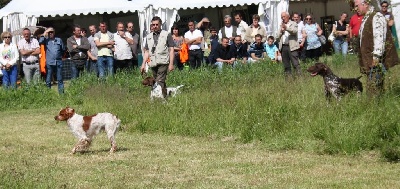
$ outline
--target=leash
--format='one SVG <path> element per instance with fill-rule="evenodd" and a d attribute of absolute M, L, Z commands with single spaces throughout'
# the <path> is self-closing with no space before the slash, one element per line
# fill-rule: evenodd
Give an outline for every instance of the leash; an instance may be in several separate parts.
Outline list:
<path fill-rule="evenodd" d="M 376 73 L 375 80 L 376 78 L 376 83 L 377 85 L 380 84 L 381 81 L 384 76 L 387 72 L 386 68 L 385 68 L 384 64 L 380 63 L 378 65 L 373 67 L 373 68 L 370 69 L 369 78 L 368 76 L 369 80 L 372 80 L 373 78 L 373 73 Z"/>
<path fill-rule="evenodd" d="M 144 78 L 148 77 L 147 72 L 143 72 L 141 73 L 142 79 L 146 79 Z"/>

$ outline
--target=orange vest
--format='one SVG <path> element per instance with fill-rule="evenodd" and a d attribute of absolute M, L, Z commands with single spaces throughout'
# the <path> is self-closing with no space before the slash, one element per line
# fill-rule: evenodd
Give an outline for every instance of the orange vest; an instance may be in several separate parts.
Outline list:
<path fill-rule="evenodd" d="M 187 44 L 186 43 L 182 43 L 180 52 L 179 53 L 181 63 L 184 64 L 188 61 L 189 57 L 189 48 Z"/>
<path fill-rule="evenodd" d="M 45 49 L 44 45 L 40 45 L 40 58 L 39 62 L 40 70 L 41 74 L 44 75 L 46 74 L 46 60 Z"/>

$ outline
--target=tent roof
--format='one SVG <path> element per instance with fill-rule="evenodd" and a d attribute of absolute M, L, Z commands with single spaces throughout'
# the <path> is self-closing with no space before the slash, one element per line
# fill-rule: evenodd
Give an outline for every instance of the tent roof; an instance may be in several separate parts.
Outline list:
<path fill-rule="evenodd" d="M 148 3 L 154 6 L 152 7 L 156 9 L 161 8 L 169 8 L 183 9 L 206 8 L 211 7 L 213 8 L 226 6 L 224 7 L 235 6 L 239 6 L 255 4 L 257 5 L 260 3 L 267 3 L 269 0 L 149 0 Z M 325 0 L 288 0 L 291 1 L 327 1 Z M 270 1 L 275 3 L 279 3 L 281 1 L 279 0 L 270 0 Z"/>
<path fill-rule="evenodd" d="M 266 0 L 42 0 L 38 1 L 32 0 L 13 0 L 0 10 L 0 18 L 1 18 L 11 13 L 20 12 L 28 16 L 43 17 L 67 16 L 84 14 L 82 15 L 101 13 L 99 14 L 108 13 L 129 12 L 142 11 L 151 4 L 156 9 L 160 8 L 179 9 L 187 9 L 215 7 L 245 5 L 257 4 L 266 2 Z M 289 0 L 292 1 L 305 1 L 303 0 Z M 278 2 L 281 0 L 270 0 L 273 1 Z"/>
<path fill-rule="evenodd" d="M 171 1 L 163 0 L 154 0 L 150 3 L 152 4 L 154 8 L 158 9 L 159 8 L 167 8 L 186 9 L 203 8 L 213 7 L 211 8 L 226 6 L 226 7 L 239 5 L 243 6 L 244 5 L 258 4 L 267 2 L 264 0 L 197 0 L 199 1 L 193 0 L 175 0 Z"/>
<path fill-rule="evenodd" d="M 82 14 L 87 15 L 87 14 L 106 13 L 130 12 L 134 12 L 138 10 L 142 10 L 149 4 L 148 1 L 141 1 L 133 0 L 135 1 L 121 0 L 43 0 L 39 1 L 31 0 L 13 0 L 3 8 L 0 13 L 0 18 L 1 18 L 11 13 L 18 12 L 22 12 L 28 16 L 43 17 L 51 17 L 67 15 L 78 15 Z"/>

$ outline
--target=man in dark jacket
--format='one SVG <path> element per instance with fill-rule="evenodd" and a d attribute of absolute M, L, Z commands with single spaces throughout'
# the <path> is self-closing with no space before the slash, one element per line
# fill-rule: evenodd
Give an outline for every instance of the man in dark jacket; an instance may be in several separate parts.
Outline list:
<path fill-rule="evenodd" d="M 224 63 L 229 65 L 233 66 L 235 62 L 235 57 L 231 50 L 230 52 L 229 40 L 227 37 L 223 37 L 221 41 L 221 43 L 217 48 L 215 53 L 215 57 L 216 61 L 215 65 L 218 69 L 219 72 L 221 72 L 223 67 Z"/>
<path fill-rule="evenodd" d="M 249 56 L 249 54 L 247 50 L 247 43 L 242 43 L 242 39 L 240 35 L 236 35 L 234 39 L 234 43 L 233 43 L 230 48 L 231 54 L 232 52 L 236 60 L 237 61 L 241 61 L 241 63 L 246 63 Z"/>
<path fill-rule="evenodd" d="M 76 25 L 75 24 L 73 31 L 73 35 L 67 39 L 67 48 L 70 54 L 70 57 L 72 61 L 71 69 L 72 73 L 72 78 L 76 78 L 80 75 L 78 74 L 83 71 L 87 60 L 88 59 L 88 55 L 87 53 L 90 48 L 90 44 L 87 38 L 82 36 L 81 34 L 81 30 L 80 26 Z"/>

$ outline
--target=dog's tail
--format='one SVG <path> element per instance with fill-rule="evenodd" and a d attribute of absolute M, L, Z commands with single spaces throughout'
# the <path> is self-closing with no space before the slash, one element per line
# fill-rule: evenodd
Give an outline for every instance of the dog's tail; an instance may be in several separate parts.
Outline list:
<path fill-rule="evenodd" d="M 360 76 L 355 79 L 359 80 L 362 76 Z"/>
<path fill-rule="evenodd" d="M 179 89 L 185 85 L 180 85 L 175 88 L 178 89 Z"/>

